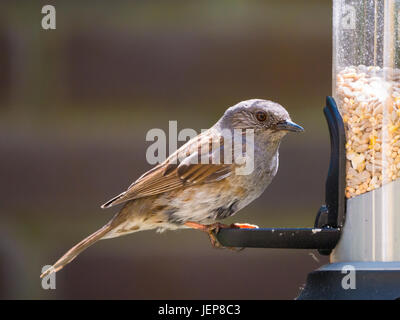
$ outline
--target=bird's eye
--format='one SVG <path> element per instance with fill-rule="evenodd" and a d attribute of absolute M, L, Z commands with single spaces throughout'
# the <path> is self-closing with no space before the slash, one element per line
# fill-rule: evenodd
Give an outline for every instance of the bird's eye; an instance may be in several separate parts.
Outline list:
<path fill-rule="evenodd" d="M 267 119 L 267 117 L 265 113 L 266 112 L 259 111 L 256 113 L 256 117 L 258 121 L 263 122 Z"/>

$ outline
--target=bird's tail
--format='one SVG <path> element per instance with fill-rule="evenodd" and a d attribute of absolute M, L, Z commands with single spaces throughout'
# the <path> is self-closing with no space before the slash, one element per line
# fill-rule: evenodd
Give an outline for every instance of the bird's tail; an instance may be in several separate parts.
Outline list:
<path fill-rule="evenodd" d="M 110 222 L 98 230 L 81 241 L 67 252 L 51 267 L 41 274 L 40 278 L 44 277 L 60 270 L 74 259 L 83 251 L 106 235 L 106 234 L 113 229 L 113 227 Z"/>

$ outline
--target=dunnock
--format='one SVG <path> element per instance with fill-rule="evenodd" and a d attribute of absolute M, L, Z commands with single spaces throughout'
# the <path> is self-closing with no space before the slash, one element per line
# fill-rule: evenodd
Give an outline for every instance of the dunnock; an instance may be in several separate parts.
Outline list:
<path fill-rule="evenodd" d="M 260 196 L 276 175 L 278 168 L 278 149 L 281 141 L 288 131 L 301 132 L 303 128 L 292 122 L 288 113 L 282 106 L 275 102 L 258 99 L 253 99 L 241 102 L 229 108 L 214 126 L 190 140 L 163 162 L 141 176 L 125 191 L 104 204 L 101 208 L 107 208 L 124 203 L 122 209 L 104 226 L 73 247 L 50 268 L 43 273 L 41 277 L 60 270 L 80 253 L 98 240 L 116 237 L 143 230 L 156 229 L 162 231 L 167 229 L 192 228 L 207 232 L 214 247 L 219 245 L 215 235 L 221 227 L 228 227 L 216 222 L 233 215 Z M 252 227 L 252 225 L 235 224 L 230 227 Z M 235 139 L 238 131 L 241 139 Z M 235 152 L 238 146 L 241 153 Z M 242 171 L 245 166 L 251 169 Z M 241 162 L 235 160 L 241 156 Z"/>

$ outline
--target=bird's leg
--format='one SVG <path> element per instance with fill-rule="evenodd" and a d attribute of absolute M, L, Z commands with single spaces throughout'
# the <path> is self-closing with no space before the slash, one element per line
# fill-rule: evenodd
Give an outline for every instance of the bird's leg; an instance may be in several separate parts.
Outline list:
<path fill-rule="evenodd" d="M 220 223 L 219 222 L 208 225 L 201 224 L 196 222 L 190 222 L 190 221 L 185 223 L 186 226 L 195 229 L 205 232 L 209 235 L 210 240 L 213 247 L 219 248 L 223 248 L 223 247 L 218 240 L 216 236 L 216 235 L 222 227 L 223 228 L 231 228 L 229 227 L 231 226 Z"/>
<path fill-rule="evenodd" d="M 196 222 L 190 222 L 190 221 L 185 223 L 186 226 L 195 229 L 205 232 L 209 235 L 210 240 L 213 247 L 218 248 L 227 248 L 236 251 L 240 251 L 244 249 L 244 248 L 225 247 L 219 242 L 216 236 L 221 228 L 258 228 L 257 226 L 249 224 L 243 223 L 236 223 L 229 225 L 223 224 L 218 222 L 208 225 L 201 224 Z"/>

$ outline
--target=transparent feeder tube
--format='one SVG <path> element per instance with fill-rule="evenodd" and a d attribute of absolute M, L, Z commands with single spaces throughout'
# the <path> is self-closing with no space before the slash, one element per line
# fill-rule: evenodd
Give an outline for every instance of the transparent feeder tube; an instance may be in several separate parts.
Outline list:
<path fill-rule="evenodd" d="M 399 22 L 400 0 L 333 0 L 333 94 L 343 119 L 346 133 L 346 193 L 347 202 L 346 219 L 341 239 L 331 256 L 332 262 L 343 261 L 400 261 L 400 68 L 400 44 L 399 40 L 400 30 Z"/>

